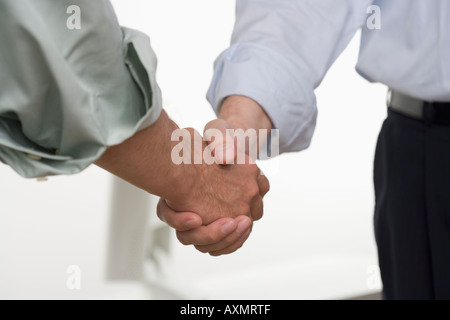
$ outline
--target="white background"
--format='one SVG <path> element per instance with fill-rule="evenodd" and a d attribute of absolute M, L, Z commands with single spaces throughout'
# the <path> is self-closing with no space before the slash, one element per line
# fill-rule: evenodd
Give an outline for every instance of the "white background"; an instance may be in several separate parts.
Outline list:
<path fill-rule="evenodd" d="M 165 268 L 169 285 L 187 298 L 234 299 L 337 299 L 373 292 L 373 267 L 377 262 L 372 220 L 374 203 L 372 180 L 372 165 L 377 135 L 386 114 L 385 99 L 386 88 L 377 84 L 369 84 L 353 71 L 357 59 L 359 39 L 358 35 L 332 68 L 318 90 L 319 119 L 312 145 L 306 152 L 284 155 L 261 166 L 271 182 L 271 190 L 265 199 L 265 217 L 255 224 L 253 233 L 243 248 L 231 256 L 214 258 L 179 244 L 172 233 L 170 258 Z M 107 236 L 111 195 L 111 176 L 94 166 L 79 175 L 68 177 L 54 177 L 43 183 L 23 179 L 3 164 L 0 169 L 0 298 L 51 298 L 64 299 L 87 298 L 142 298 L 147 289 L 105 281 Z M 165 106 L 172 118 L 181 126 L 192 126 L 199 130 L 215 116 L 204 97 L 212 75 L 212 64 L 218 54 L 228 46 L 234 19 L 234 0 L 127 0 L 113 0 L 121 24 L 147 33 L 159 58 L 158 81 L 163 92 Z M 66 269 L 70 265 L 79 265 L 82 271 L 82 290 L 68 291 Z"/>

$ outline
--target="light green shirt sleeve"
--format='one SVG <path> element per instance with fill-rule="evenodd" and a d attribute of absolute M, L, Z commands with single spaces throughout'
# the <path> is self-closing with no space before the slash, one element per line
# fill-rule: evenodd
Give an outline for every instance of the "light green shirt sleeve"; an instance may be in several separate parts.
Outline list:
<path fill-rule="evenodd" d="M 161 94 L 155 79 L 156 58 L 147 36 L 137 31 L 120 27 L 111 4 L 106 0 L 0 0 L 0 159 L 26 178 L 54 175 L 78 173 L 97 160 L 108 146 L 119 144 L 139 131 L 149 126 L 158 119 L 162 108 Z M 67 23 L 71 15 L 67 10 L 73 4 L 80 8 L 80 29 L 70 29 Z"/>

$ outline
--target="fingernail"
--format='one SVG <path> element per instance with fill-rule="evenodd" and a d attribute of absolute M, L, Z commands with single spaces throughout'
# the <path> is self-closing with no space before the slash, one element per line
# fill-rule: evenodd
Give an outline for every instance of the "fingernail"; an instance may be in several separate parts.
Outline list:
<path fill-rule="evenodd" d="M 224 145 L 217 147 L 215 150 L 215 157 L 218 164 L 232 164 L 234 160 L 234 149 L 233 145 Z"/>
<path fill-rule="evenodd" d="M 236 231 L 238 234 L 242 234 L 250 227 L 251 221 L 250 223 L 249 219 L 245 219 L 239 223 L 237 228 Z"/>
<path fill-rule="evenodd" d="M 219 164 L 224 164 L 224 149 L 220 146 L 215 149 L 215 155 L 216 163 Z"/>
<path fill-rule="evenodd" d="M 234 231 L 236 227 L 236 225 L 234 221 L 230 221 L 226 223 L 221 227 L 222 234 L 227 235 Z"/>
<path fill-rule="evenodd" d="M 234 146 L 232 145 L 227 145 L 225 151 L 226 163 L 229 164 L 233 164 L 235 156 L 234 153 Z"/>
<path fill-rule="evenodd" d="M 243 234 L 242 234 L 238 240 L 239 241 L 244 241 L 249 237 L 251 230 L 249 229 Z"/>
<path fill-rule="evenodd" d="M 215 157 L 218 164 L 224 164 L 225 159 L 226 155 L 226 146 L 224 145 L 220 145 L 215 148 Z"/>
<path fill-rule="evenodd" d="M 199 224 L 197 220 L 193 219 L 189 220 L 185 222 L 185 226 L 188 228 L 194 228 L 199 226 Z"/>

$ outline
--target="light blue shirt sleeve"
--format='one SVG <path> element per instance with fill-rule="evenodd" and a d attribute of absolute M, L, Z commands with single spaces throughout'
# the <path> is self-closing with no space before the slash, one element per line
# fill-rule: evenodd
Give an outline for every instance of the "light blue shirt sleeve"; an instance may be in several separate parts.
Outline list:
<path fill-rule="evenodd" d="M 325 74 L 339 55 L 346 47 L 356 32 L 367 19 L 367 9 L 373 1 L 364 0 L 237 0 L 236 22 L 230 48 L 223 52 L 215 62 L 213 80 L 206 96 L 217 113 L 224 98 L 231 95 L 242 95 L 252 98 L 260 104 L 272 120 L 274 127 L 280 130 L 280 152 L 288 152 L 299 151 L 308 147 L 311 141 L 315 127 L 317 114 L 316 100 L 314 90 L 321 82 Z"/>

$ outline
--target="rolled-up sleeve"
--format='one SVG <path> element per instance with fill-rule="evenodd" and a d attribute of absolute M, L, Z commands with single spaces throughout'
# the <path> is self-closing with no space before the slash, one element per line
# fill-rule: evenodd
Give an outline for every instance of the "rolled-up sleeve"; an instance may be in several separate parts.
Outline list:
<path fill-rule="evenodd" d="M 224 98 L 233 95 L 242 95 L 252 98 L 262 106 L 280 133 L 280 153 L 298 151 L 309 147 L 315 129 L 317 114 L 316 99 L 314 91 L 319 85 L 328 69 L 344 49 L 365 20 L 367 8 L 373 1 L 366 0 L 237 0 L 236 20 L 230 48 L 223 52 L 215 62 L 213 80 L 206 96 L 217 113 Z"/>
<path fill-rule="evenodd" d="M 0 159 L 26 178 L 43 176 L 78 173 L 97 160 L 109 146 L 119 144 L 156 121 L 162 109 L 161 94 L 155 79 L 156 67 L 156 58 L 147 36 L 137 31 L 120 27 L 111 4 L 106 0 L 79 0 L 65 1 L 43 0 L 1 0 L 0 5 Z M 68 21 L 74 13 L 67 8 L 74 5 L 79 8 L 80 28 L 69 28 Z"/>

